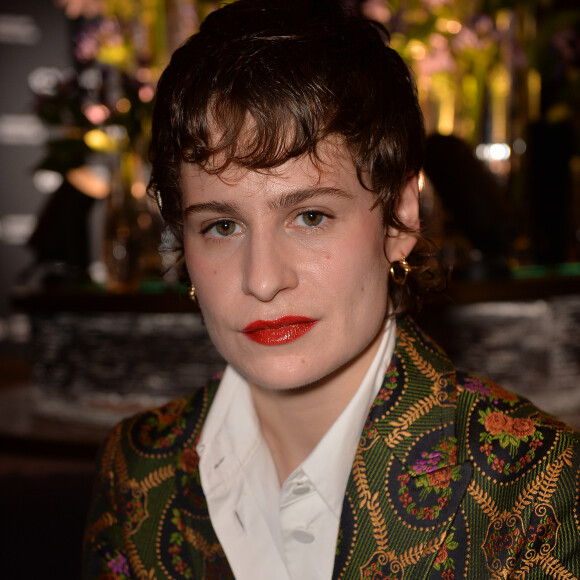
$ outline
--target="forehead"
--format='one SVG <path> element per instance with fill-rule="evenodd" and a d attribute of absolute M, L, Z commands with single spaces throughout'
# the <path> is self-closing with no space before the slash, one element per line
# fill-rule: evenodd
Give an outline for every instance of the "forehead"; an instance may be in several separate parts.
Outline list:
<path fill-rule="evenodd" d="M 356 168 L 345 145 L 337 139 L 329 139 L 319 143 L 316 154 L 290 159 L 276 167 L 265 169 L 250 169 L 232 163 L 222 170 L 223 161 L 218 158 L 210 161 L 204 166 L 184 163 L 181 167 L 181 189 L 184 197 L 198 196 L 223 191 L 235 190 L 240 196 L 249 193 L 262 195 L 282 193 L 298 188 L 315 187 L 331 187 L 344 189 L 354 194 L 359 190 L 366 192 L 359 182 Z"/>

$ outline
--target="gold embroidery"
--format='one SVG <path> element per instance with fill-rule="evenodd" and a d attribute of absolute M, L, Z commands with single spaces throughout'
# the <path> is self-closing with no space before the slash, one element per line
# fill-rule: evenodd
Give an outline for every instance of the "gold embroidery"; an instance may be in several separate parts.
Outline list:
<path fill-rule="evenodd" d="M 142 490 L 146 493 L 150 491 L 161 484 L 174 476 L 175 472 L 175 467 L 171 464 L 160 468 L 154 472 L 147 475 L 139 484 Z"/>
<path fill-rule="evenodd" d="M 545 557 L 539 556 L 538 562 L 544 571 L 549 574 L 554 578 L 561 580 L 578 580 L 574 575 L 564 568 L 561 562 L 557 559 L 551 556 L 547 556 Z"/>
<path fill-rule="evenodd" d="M 187 526 L 183 526 L 183 534 L 185 538 L 192 546 L 203 554 L 205 558 L 211 558 L 222 551 L 221 545 L 217 542 L 210 545 L 200 533 Z"/>
<path fill-rule="evenodd" d="M 424 544 L 419 544 L 408 549 L 400 555 L 399 560 L 402 566 L 406 567 L 417 563 L 424 557 L 438 551 L 443 543 L 446 536 L 446 532 L 440 536 Z"/>
<path fill-rule="evenodd" d="M 490 519 L 494 520 L 499 517 L 499 513 L 495 503 L 485 491 L 481 489 L 475 481 L 472 481 L 468 487 L 468 491 L 473 498 L 482 509 L 482 510 Z"/>
<path fill-rule="evenodd" d="M 433 382 L 433 393 L 437 396 L 439 395 L 441 390 L 446 387 L 447 382 L 443 375 L 435 370 L 431 364 L 422 356 L 417 351 L 414 346 L 414 341 L 403 329 L 400 334 L 400 341 L 403 346 L 405 351 L 411 359 L 414 365 L 419 372 Z M 441 400 L 444 400 L 448 397 L 446 396 Z"/>
<path fill-rule="evenodd" d="M 148 579 L 149 575 L 139 556 L 138 551 L 134 543 L 128 536 L 128 535 L 124 529 L 121 531 L 123 532 L 125 547 L 125 554 L 128 560 L 131 567 L 136 573 L 138 579 Z"/>
<path fill-rule="evenodd" d="M 550 577 L 559 580 L 578 580 L 578 578 L 568 571 L 557 558 L 549 555 L 541 555 L 532 550 L 525 554 L 521 562 L 518 570 L 513 573 L 510 577 L 516 580 L 524 580 L 528 572 L 539 565 Z"/>
<path fill-rule="evenodd" d="M 533 481 L 529 483 L 526 487 L 519 495 L 514 505 L 513 511 L 517 513 L 521 513 L 525 508 L 532 503 L 533 499 L 536 495 L 543 484 L 543 477 L 539 476 Z"/>
<path fill-rule="evenodd" d="M 407 429 L 410 425 L 414 423 L 417 419 L 426 414 L 438 403 L 436 395 L 432 395 L 417 402 L 399 418 L 389 423 L 394 427 L 391 433 L 385 437 L 385 441 L 389 447 L 393 448 L 404 438 L 412 435 Z"/>
<path fill-rule="evenodd" d="M 573 452 L 573 447 L 569 446 L 558 458 L 559 459 L 552 464 L 547 466 L 542 475 L 544 480 L 542 483 L 542 487 L 539 496 L 539 502 L 544 503 L 548 503 L 555 492 L 561 472 L 564 466 L 564 462 L 569 459 Z"/>
<path fill-rule="evenodd" d="M 357 449 L 352 469 L 353 477 L 359 499 L 359 507 L 361 508 L 369 501 L 370 495 L 370 491 L 365 471 L 365 462 L 360 449 Z"/>
<path fill-rule="evenodd" d="M 88 527 L 85 533 L 84 542 L 93 542 L 98 534 L 103 530 L 117 523 L 118 522 L 117 518 L 110 513 L 106 512 L 99 517 L 93 524 Z"/>
<path fill-rule="evenodd" d="M 378 500 L 378 492 L 376 492 L 369 501 L 367 505 L 368 505 L 369 514 L 373 528 L 373 535 L 374 537 L 380 552 L 386 553 L 388 548 L 388 534 L 386 524 L 383 516 L 381 512 Z"/>

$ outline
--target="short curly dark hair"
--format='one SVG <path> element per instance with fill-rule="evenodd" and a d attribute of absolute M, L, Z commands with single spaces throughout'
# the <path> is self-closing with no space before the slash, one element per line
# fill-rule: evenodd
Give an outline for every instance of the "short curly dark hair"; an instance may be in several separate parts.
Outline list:
<path fill-rule="evenodd" d="M 361 184 L 375 194 L 382 211 L 385 226 L 407 231 L 396 212 L 402 187 L 411 176 L 418 176 L 423 164 L 424 123 L 412 74 L 397 52 L 387 45 L 388 33 L 382 26 L 344 11 L 336 0 L 238 0 L 210 14 L 195 35 L 176 51 L 159 81 L 154 109 L 150 155 L 152 170 L 149 191 L 161 199 L 163 218 L 175 237 L 177 250 L 183 251 L 183 212 L 180 188 L 180 170 L 183 163 L 197 164 L 217 174 L 232 164 L 254 170 L 265 170 L 279 166 L 290 159 L 308 155 L 315 159 L 319 142 L 329 137 L 341 137 L 351 155 Z M 391 298 L 396 305 L 406 301 L 401 292 L 414 293 L 413 288 L 391 284 Z"/>

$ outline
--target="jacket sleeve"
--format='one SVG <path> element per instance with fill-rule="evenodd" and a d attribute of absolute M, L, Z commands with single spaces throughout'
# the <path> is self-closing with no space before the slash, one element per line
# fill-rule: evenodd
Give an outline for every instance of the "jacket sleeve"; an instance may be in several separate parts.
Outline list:
<path fill-rule="evenodd" d="M 116 481 L 115 465 L 120 454 L 121 426 L 117 426 L 108 437 L 101 448 L 97 464 L 97 477 L 83 542 L 83 580 L 108 580 L 112 578 L 116 580 L 125 580 L 131 578 L 127 556 L 124 552 L 124 544 L 119 511 L 115 497 Z"/>

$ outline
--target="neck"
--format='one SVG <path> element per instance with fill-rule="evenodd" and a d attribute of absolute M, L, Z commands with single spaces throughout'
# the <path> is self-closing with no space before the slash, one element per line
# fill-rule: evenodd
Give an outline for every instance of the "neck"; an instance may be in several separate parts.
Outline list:
<path fill-rule="evenodd" d="M 383 335 L 382 330 L 356 359 L 323 379 L 307 386 L 285 390 L 275 390 L 250 383 L 250 387 L 262 434 L 271 452 L 281 485 L 293 471 L 308 457 L 348 404 L 358 389 L 377 352 Z"/>

